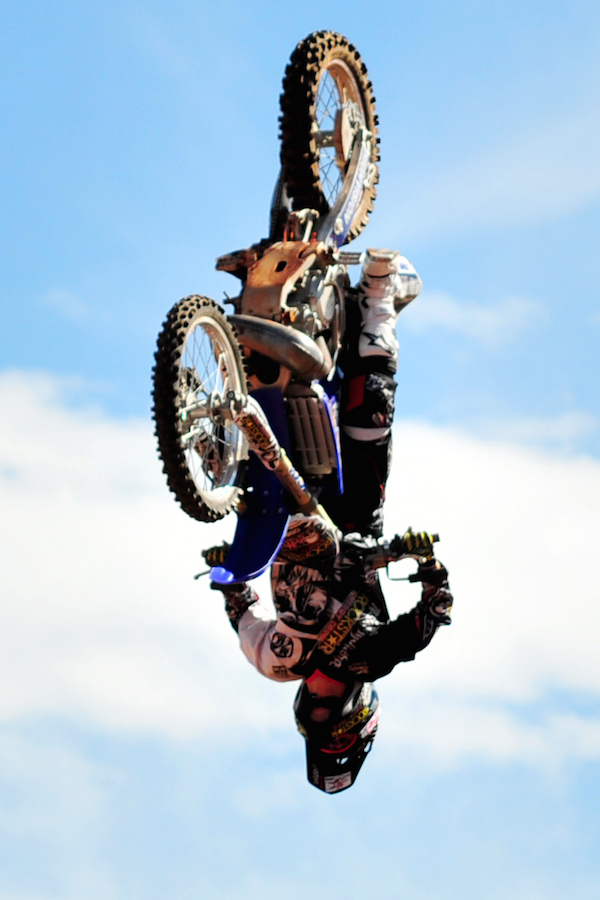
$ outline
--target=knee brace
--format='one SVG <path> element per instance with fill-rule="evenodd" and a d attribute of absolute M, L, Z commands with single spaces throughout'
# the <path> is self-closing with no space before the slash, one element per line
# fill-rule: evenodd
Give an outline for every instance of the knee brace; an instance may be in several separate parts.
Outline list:
<path fill-rule="evenodd" d="M 341 403 L 340 424 L 345 434 L 357 441 L 380 441 L 388 436 L 392 426 L 394 411 L 394 396 L 397 385 L 391 375 L 380 372 L 371 372 L 366 374 L 352 375 L 345 380 Z"/>

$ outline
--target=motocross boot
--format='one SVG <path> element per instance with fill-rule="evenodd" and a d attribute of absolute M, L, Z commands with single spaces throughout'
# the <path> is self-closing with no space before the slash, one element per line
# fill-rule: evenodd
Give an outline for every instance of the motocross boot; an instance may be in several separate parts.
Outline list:
<path fill-rule="evenodd" d="M 397 251 L 378 249 L 369 249 L 366 254 L 358 290 L 361 325 L 358 347 L 359 356 L 363 358 L 376 356 L 386 357 L 396 363 L 398 354 L 398 344 L 395 333 L 395 327 L 398 314 L 421 291 L 422 283 L 412 264 Z"/>

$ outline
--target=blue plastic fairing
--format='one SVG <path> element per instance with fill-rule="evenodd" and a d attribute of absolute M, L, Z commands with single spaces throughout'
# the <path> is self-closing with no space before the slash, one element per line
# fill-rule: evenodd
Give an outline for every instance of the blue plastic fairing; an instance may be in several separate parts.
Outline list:
<path fill-rule="evenodd" d="M 275 559 L 284 540 L 290 516 L 285 505 L 285 491 L 277 478 L 251 451 L 249 462 L 249 479 L 252 489 L 245 497 L 248 504 L 246 511 L 240 514 L 233 542 L 223 566 L 211 569 L 211 580 L 219 584 L 231 584 L 254 579 L 266 571 Z M 251 392 L 264 411 L 281 446 L 289 451 L 289 436 L 282 393 L 277 389 L 264 388 Z"/>

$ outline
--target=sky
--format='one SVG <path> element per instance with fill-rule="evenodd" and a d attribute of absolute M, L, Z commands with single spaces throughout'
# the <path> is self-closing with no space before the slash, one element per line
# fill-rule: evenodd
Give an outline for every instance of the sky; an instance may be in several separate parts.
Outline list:
<path fill-rule="evenodd" d="M 600 10 L 594 2 L 383 1 L 371 8 L 352 0 L 296 9 L 261 0 L 251 5 L 157 0 L 40 3 L 23 0 L 1 6 L 2 162 L 0 392 L 0 611 L 0 900 L 211 900 L 344 897 L 348 900 L 588 900 L 599 892 L 600 752 L 599 590 L 594 576 L 600 506 L 600 414 L 597 355 L 600 326 L 598 231 L 600 204 Z M 410 526 L 440 532 L 439 556 L 449 568 L 456 601 L 454 621 L 415 662 L 401 666 L 378 685 L 384 713 L 375 748 L 352 790 L 327 798 L 306 783 L 303 745 L 290 712 L 295 686 L 272 683 L 252 671 L 201 571 L 201 549 L 232 535 L 234 520 L 206 526 L 188 519 L 168 494 L 155 449 L 150 418 L 150 375 L 156 335 L 172 303 L 198 291 L 219 300 L 237 284 L 213 268 L 216 256 L 263 238 L 278 167 L 278 98 L 285 65 L 297 41 L 322 27 L 342 32 L 358 46 L 373 81 L 380 120 L 381 180 L 372 222 L 351 249 L 395 246 L 411 259 L 424 281 L 423 294 L 401 315 L 398 407 L 386 522 L 388 535 Z M 393 615 L 412 607 L 417 586 L 383 580 Z"/>

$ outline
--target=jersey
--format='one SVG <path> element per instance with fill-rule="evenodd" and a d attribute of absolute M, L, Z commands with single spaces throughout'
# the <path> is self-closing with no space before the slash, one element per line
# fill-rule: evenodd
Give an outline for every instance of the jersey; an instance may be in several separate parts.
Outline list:
<path fill-rule="evenodd" d="M 293 563 L 276 562 L 272 571 L 273 609 L 269 608 L 248 585 L 234 592 L 225 590 L 226 608 L 233 626 L 238 632 L 242 650 L 251 663 L 266 677 L 280 681 L 299 680 L 318 670 L 339 681 L 355 677 L 371 681 L 389 672 L 398 662 L 412 660 L 425 645 L 416 608 L 389 623 L 387 609 L 376 571 L 350 562 L 339 553 L 334 560 L 315 568 Z"/>

